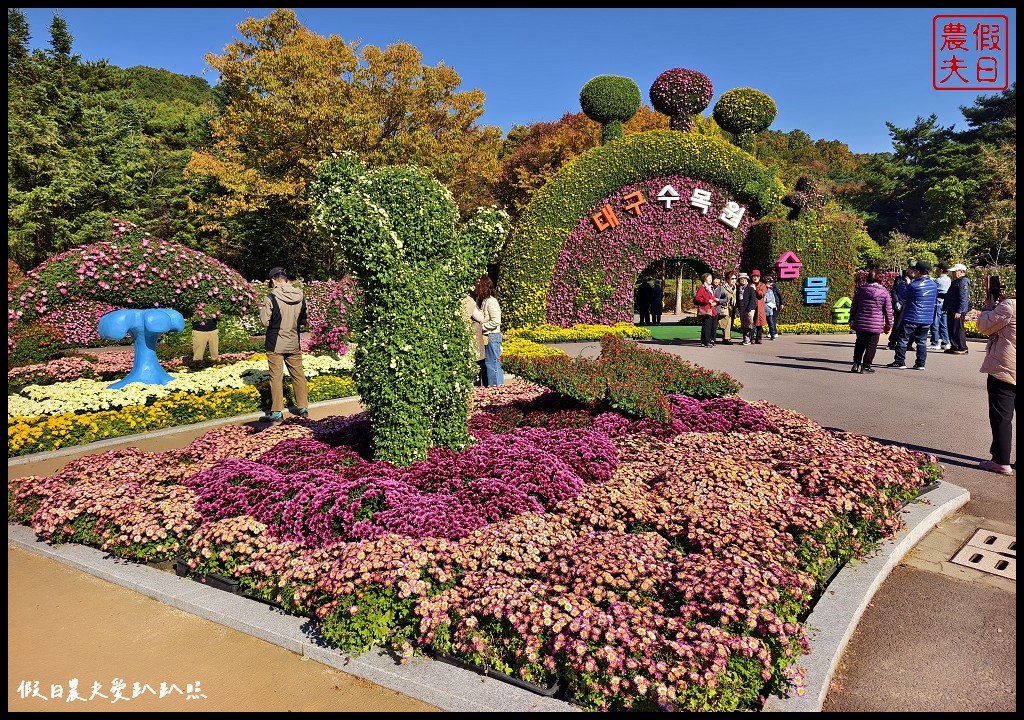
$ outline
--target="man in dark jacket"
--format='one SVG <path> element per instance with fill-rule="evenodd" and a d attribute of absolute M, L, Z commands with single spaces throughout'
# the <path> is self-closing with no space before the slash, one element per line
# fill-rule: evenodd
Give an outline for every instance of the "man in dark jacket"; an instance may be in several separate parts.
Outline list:
<path fill-rule="evenodd" d="M 300 328 L 307 324 L 307 306 L 302 291 L 289 283 L 285 270 L 277 266 L 269 272 L 271 290 L 260 306 L 260 320 L 267 329 L 265 345 L 269 368 L 272 404 L 271 411 L 262 419 L 271 423 L 283 420 L 284 399 L 283 388 L 283 369 L 287 366 L 292 383 L 298 416 L 308 417 L 308 389 L 302 363 L 302 352 L 300 344 Z"/>
<path fill-rule="evenodd" d="M 911 282 L 900 289 L 900 297 L 903 307 L 902 327 L 896 345 L 894 361 L 885 367 L 896 369 L 906 369 L 905 360 L 909 341 L 916 343 L 916 361 L 913 369 L 924 370 L 927 356 L 927 337 L 934 315 L 937 292 L 937 285 L 931 277 L 931 265 L 923 261 L 919 261 L 907 270 Z"/>
<path fill-rule="evenodd" d="M 652 280 L 650 303 L 652 324 L 660 325 L 663 311 L 663 304 L 664 290 L 660 280 L 656 278 Z"/>
<path fill-rule="evenodd" d="M 949 335 L 950 347 L 945 352 L 951 354 L 964 355 L 968 353 L 964 323 L 966 314 L 970 311 L 970 282 L 966 275 L 967 267 L 962 264 L 955 264 L 948 270 L 952 279 L 943 302 L 942 309 L 946 316 Z"/>

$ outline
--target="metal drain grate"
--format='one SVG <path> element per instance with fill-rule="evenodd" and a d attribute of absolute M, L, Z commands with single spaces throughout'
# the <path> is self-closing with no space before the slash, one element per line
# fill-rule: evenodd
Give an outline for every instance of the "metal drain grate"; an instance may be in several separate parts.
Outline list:
<path fill-rule="evenodd" d="M 950 560 L 954 563 L 1011 579 L 1016 581 L 1016 548 L 1015 537 L 988 530 L 982 528 L 977 530 L 967 542 Z"/>

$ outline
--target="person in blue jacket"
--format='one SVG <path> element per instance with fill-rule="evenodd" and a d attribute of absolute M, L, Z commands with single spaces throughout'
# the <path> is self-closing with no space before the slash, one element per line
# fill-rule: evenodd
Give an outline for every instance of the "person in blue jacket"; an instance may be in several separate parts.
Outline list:
<path fill-rule="evenodd" d="M 916 360 L 913 369 L 924 370 L 926 363 L 929 331 L 933 322 L 937 295 L 937 285 L 930 275 L 932 268 L 928 262 L 919 261 L 908 269 L 910 283 L 900 287 L 899 292 L 903 310 L 903 324 L 896 344 L 894 361 L 885 367 L 896 369 L 906 369 L 905 359 L 909 342 L 913 341 L 916 345 Z"/>
<path fill-rule="evenodd" d="M 949 354 L 963 355 L 968 354 L 965 326 L 965 317 L 971 308 L 970 301 L 971 284 L 966 276 L 967 268 L 962 264 L 955 264 L 950 269 L 952 280 L 945 297 L 942 307 L 947 319 L 950 346 L 945 352 Z"/>

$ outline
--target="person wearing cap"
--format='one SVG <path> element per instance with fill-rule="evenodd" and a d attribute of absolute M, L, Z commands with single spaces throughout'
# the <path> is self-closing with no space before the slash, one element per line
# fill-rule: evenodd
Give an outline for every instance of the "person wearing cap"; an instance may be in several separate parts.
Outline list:
<path fill-rule="evenodd" d="M 753 289 L 756 301 L 756 310 L 750 334 L 751 341 L 755 344 L 762 344 L 763 328 L 768 324 L 765 302 L 765 298 L 768 291 L 767 285 L 762 281 L 760 271 L 755 269 L 751 273 L 751 277 L 750 282 Z"/>
<path fill-rule="evenodd" d="M 1016 370 L 1016 301 L 1015 292 L 1000 289 L 994 298 L 991 293 L 986 299 L 986 305 L 976 321 L 979 331 L 988 336 L 985 356 L 980 371 L 987 374 L 987 388 L 992 442 L 990 448 L 992 459 L 980 461 L 978 468 L 1003 475 L 1012 475 L 1015 469 L 1011 463 L 1013 420 L 1015 410 Z"/>
<path fill-rule="evenodd" d="M 951 279 L 947 273 L 948 266 L 941 262 L 936 265 L 936 275 L 935 280 L 937 287 L 937 297 L 936 310 L 930 332 L 931 340 L 928 350 L 944 350 L 950 347 L 947 318 L 943 306 L 944 299 L 951 283 Z"/>
<path fill-rule="evenodd" d="M 272 405 L 270 411 L 261 420 L 268 422 L 280 422 L 283 418 L 284 403 L 283 382 L 283 373 L 286 366 L 291 379 L 298 416 L 308 417 L 308 387 L 302 364 L 302 351 L 300 343 L 301 327 L 307 324 L 307 305 L 302 291 L 289 283 L 285 269 L 276 266 L 268 274 L 271 290 L 260 306 L 260 319 L 263 326 L 267 328 L 265 346 L 269 369 Z"/>
<path fill-rule="evenodd" d="M 958 263 L 950 267 L 951 282 L 942 306 L 946 316 L 950 343 L 950 347 L 945 352 L 949 354 L 964 355 L 968 354 L 965 326 L 965 317 L 970 309 L 970 293 L 971 285 L 969 280 L 966 276 L 967 266 Z"/>
<path fill-rule="evenodd" d="M 936 301 L 936 284 L 930 275 L 932 269 L 930 263 L 919 261 L 907 271 L 911 281 L 902 294 L 903 306 L 903 326 L 896 344 L 894 361 L 885 367 L 893 369 L 906 369 L 905 359 L 909 342 L 913 341 L 916 345 L 916 361 L 912 369 L 924 371 L 927 357 L 927 335 L 932 323 Z"/>
<path fill-rule="evenodd" d="M 738 276 L 738 284 L 736 294 L 736 307 L 741 319 L 741 331 L 743 335 L 743 346 L 751 345 L 751 334 L 757 308 L 756 289 L 749 283 L 750 278 L 747 274 L 741 272 Z"/>

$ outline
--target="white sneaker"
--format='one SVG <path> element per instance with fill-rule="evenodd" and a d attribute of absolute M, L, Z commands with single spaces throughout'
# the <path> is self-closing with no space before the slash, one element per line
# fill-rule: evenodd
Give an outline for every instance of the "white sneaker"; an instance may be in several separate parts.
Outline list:
<path fill-rule="evenodd" d="M 935 343 L 928 345 L 928 349 L 931 350 L 939 350 L 943 347 L 939 344 L 933 344 Z"/>
<path fill-rule="evenodd" d="M 749 339 L 745 339 L 742 344 L 742 345 L 746 346 L 751 344 L 750 340 Z"/>

